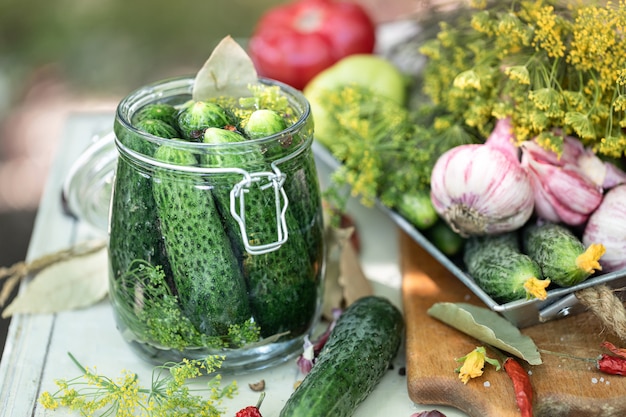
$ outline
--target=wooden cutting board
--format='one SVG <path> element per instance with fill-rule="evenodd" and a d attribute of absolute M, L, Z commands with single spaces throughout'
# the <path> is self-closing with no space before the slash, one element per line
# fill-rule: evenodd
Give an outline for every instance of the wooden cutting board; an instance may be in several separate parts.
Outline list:
<path fill-rule="evenodd" d="M 515 402 L 512 384 L 506 373 L 487 366 L 482 377 L 470 380 L 465 386 L 454 371 L 458 364 L 455 359 L 463 356 L 483 343 L 427 315 L 427 311 L 435 302 L 465 302 L 485 306 L 467 287 L 407 235 L 401 231 L 401 242 L 403 277 L 403 299 L 407 330 L 406 346 L 408 389 L 409 397 L 416 403 L 427 405 L 448 405 L 462 410 L 471 417 L 511 417 L 520 415 Z M 607 375 L 599 372 L 592 363 L 542 352 L 543 365 L 532 366 L 520 361 L 530 373 L 534 392 L 534 417 L 626 417 L 626 377 Z M 582 313 L 577 315 L 523 329 L 523 333 L 531 337 L 541 350 L 594 359 L 603 353 L 599 345 L 606 339 L 620 347 L 620 343 L 604 331 L 600 322 L 592 313 Z"/>

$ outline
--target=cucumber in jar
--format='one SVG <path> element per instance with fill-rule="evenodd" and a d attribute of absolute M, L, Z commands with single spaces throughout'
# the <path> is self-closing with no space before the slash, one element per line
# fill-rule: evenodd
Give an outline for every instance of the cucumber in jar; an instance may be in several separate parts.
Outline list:
<path fill-rule="evenodd" d="M 190 175 L 185 176 L 179 172 L 173 174 L 165 168 L 155 170 L 153 190 L 168 258 L 171 265 L 173 278 L 183 312 L 201 332 L 208 335 L 227 336 L 230 326 L 245 324 L 251 318 L 243 275 L 225 232 L 221 217 L 217 210 L 211 193 L 206 184 L 199 184 L 200 179 Z M 163 145 L 155 152 L 155 159 L 171 164 L 185 166 L 197 165 L 196 157 L 188 151 L 169 145 Z"/>
<path fill-rule="evenodd" d="M 132 124 L 137 127 L 146 120 L 159 120 L 174 128 L 177 126 L 177 115 L 179 110 L 173 105 L 166 103 L 150 103 L 141 108 L 133 117 Z M 161 135 L 153 133 L 156 137 Z M 161 137 L 167 137 L 166 135 Z"/>
<path fill-rule="evenodd" d="M 314 156 L 310 149 L 297 158 L 282 162 L 281 168 L 289 173 L 289 180 L 283 185 L 289 201 L 289 209 L 298 225 L 293 224 L 290 232 L 301 233 L 306 243 L 310 261 L 315 268 L 321 268 L 323 260 L 323 217 L 319 184 Z M 247 135 L 252 138 L 264 137 L 283 132 L 288 127 L 284 117 L 272 110 L 262 109 L 252 112 L 244 128 Z M 263 154 L 268 162 L 280 157 L 280 155 L 291 148 L 295 148 L 301 145 L 298 141 L 305 140 L 311 140 L 313 124 L 302 127 L 301 132 L 297 135 L 286 133 L 271 147 L 264 150 Z"/>
<path fill-rule="evenodd" d="M 195 141 L 201 141 L 206 129 L 212 127 L 223 128 L 227 126 L 236 126 L 238 121 L 231 111 L 218 104 L 208 101 L 193 101 L 186 104 L 180 111 L 177 116 L 177 125 L 184 139 Z"/>
<path fill-rule="evenodd" d="M 288 205 L 285 215 L 285 223 L 289 233 L 287 241 L 279 248 L 266 253 L 251 254 L 241 250 L 251 309 L 254 317 L 261 329 L 261 336 L 266 337 L 286 332 L 300 334 L 310 326 L 316 314 L 319 284 L 319 278 L 310 259 L 309 251 L 293 209 Z M 276 197 L 273 188 L 261 189 L 260 184 L 252 184 L 245 190 L 245 207 L 246 231 L 250 245 L 256 246 L 276 242 L 278 234 L 277 224 Z M 218 152 L 206 156 L 205 162 L 208 166 L 237 167 L 245 166 L 255 170 L 266 170 L 268 166 L 260 147 L 247 153 L 238 153 L 223 146 Z M 239 226 L 230 215 L 230 187 L 241 178 L 232 175 L 228 178 L 221 176 L 222 183 L 217 185 L 213 189 L 219 209 L 228 221 L 230 234 L 234 238 L 233 245 L 242 245 L 242 237 Z M 247 139 L 243 136 L 229 130 L 210 128 L 205 131 L 204 142 L 216 144 L 238 143 Z"/>
<path fill-rule="evenodd" d="M 150 179 L 138 172 L 123 151 L 118 159 L 113 188 L 116 198 L 112 199 L 110 230 L 109 255 L 111 259 L 112 276 L 117 280 L 121 279 L 129 270 L 134 261 L 142 260 L 154 266 L 159 266 L 169 273 L 169 264 L 165 253 L 164 244 L 160 231 L 160 225 L 152 192 L 152 183 Z M 143 140 L 123 131 L 116 131 L 122 146 L 132 151 L 151 156 L 153 151 Z M 176 138 L 176 130 L 165 128 L 160 123 L 153 123 L 146 119 L 140 122 L 137 128 L 151 135 L 168 138 Z M 137 290 L 132 288 L 126 290 L 133 291 Z"/>

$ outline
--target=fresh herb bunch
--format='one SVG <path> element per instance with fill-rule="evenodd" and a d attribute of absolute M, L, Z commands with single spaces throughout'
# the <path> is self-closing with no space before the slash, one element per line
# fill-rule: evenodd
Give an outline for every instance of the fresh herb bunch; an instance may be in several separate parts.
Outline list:
<path fill-rule="evenodd" d="M 370 88 L 354 85 L 347 85 L 334 89 L 328 89 L 321 92 L 321 99 L 324 103 L 334 132 L 333 142 L 323 143 L 342 165 L 332 174 L 332 186 L 328 192 L 329 200 L 337 206 L 342 207 L 343 202 L 340 190 L 342 186 L 349 185 L 352 196 L 358 196 L 365 205 L 372 205 L 378 197 L 387 207 L 396 207 L 403 194 L 428 189 L 432 167 L 439 155 L 452 147 L 476 141 L 466 132 L 454 127 L 438 131 L 430 127 L 434 118 L 433 114 L 423 114 L 411 111 L 406 107 L 375 93 Z M 451 130 L 458 134 L 450 135 Z"/>
<path fill-rule="evenodd" d="M 477 130 L 485 139 L 492 129 L 496 118 L 511 117 L 515 135 L 520 142 L 536 137 L 542 146 L 558 153 L 562 150 L 563 134 L 575 135 L 598 155 L 616 158 L 622 157 L 626 149 L 626 22 L 626 1 L 584 4 L 551 0 L 527 0 L 489 3 L 485 0 L 472 0 L 469 5 L 476 9 L 472 14 L 457 14 L 454 20 L 441 22 L 438 35 L 421 46 L 420 50 L 428 59 L 423 75 L 424 91 L 432 101 L 421 110 L 441 111 L 443 119 L 452 126 L 460 126 L 471 132 Z"/>
<path fill-rule="evenodd" d="M 67 407 L 86 416 L 93 415 L 127 417 L 135 416 L 158 417 L 164 416 L 173 417 L 191 416 L 212 417 L 220 417 L 225 413 L 219 407 L 224 398 L 233 398 L 237 391 L 237 386 L 235 382 L 223 387 L 221 385 L 221 375 L 217 374 L 209 380 L 205 389 L 195 390 L 188 385 L 188 381 L 214 372 L 221 366 L 222 358 L 214 356 L 201 360 L 184 360 L 178 363 L 169 363 L 153 368 L 151 386 L 146 388 L 139 385 L 137 374 L 126 371 L 117 380 L 98 374 L 95 369 L 86 368 L 70 353 L 70 358 L 83 374 L 71 379 L 61 379 L 54 381 L 59 389 L 53 393 L 46 391 L 41 394 L 39 401 L 45 408 L 53 410 L 59 407 Z M 209 394 L 207 399 L 196 393 L 201 390 Z"/>

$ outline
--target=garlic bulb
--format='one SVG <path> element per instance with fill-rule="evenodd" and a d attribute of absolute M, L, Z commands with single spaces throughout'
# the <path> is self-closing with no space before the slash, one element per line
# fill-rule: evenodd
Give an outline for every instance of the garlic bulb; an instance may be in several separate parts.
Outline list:
<path fill-rule="evenodd" d="M 535 196 L 535 211 L 540 218 L 553 222 L 560 222 L 573 226 L 583 225 L 590 215 L 598 206 L 602 200 L 603 194 L 602 186 L 607 176 L 607 165 L 589 150 L 584 148 L 582 144 L 578 139 L 570 137 L 564 137 L 562 154 L 558 155 L 554 152 L 543 148 L 535 141 L 527 141 L 522 144 L 522 167 L 527 171 L 533 185 Z"/>
<path fill-rule="evenodd" d="M 451 228 L 462 236 L 494 234 L 519 229 L 533 214 L 534 200 L 531 184 L 526 172 L 521 168 L 517 148 L 513 145 L 511 128 L 509 119 L 503 119 L 498 121 L 494 130 L 485 144 L 472 144 L 457 146 L 441 155 L 434 166 L 431 176 L 431 199 L 438 214 L 449 224 Z"/>
<path fill-rule="evenodd" d="M 590 216 L 584 231 L 582 241 L 586 246 L 594 242 L 601 242 L 605 247 L 606 251 L 604 255 L 600 260 L 600 263 L 604 272 L 609 272 L 626 269 L 626 185 L 618 185 L 607 192 L 604 197 L 601 203 L 594 213 Z"/>

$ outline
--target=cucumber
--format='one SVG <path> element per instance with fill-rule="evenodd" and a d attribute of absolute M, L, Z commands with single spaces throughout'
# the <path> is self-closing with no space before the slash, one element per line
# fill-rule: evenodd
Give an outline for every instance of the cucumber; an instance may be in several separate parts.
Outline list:
<path fill-rule="evenodd" d="M 279 333 L 290 332 L 292 337 L 307 330 L 315 318 L 317 307 L 319 277 L 313 269 L 308 250 L 293 210 L 288 206 L 285 216 L 286 225 L 289 232 L 288 240 L 278 249 L 268 253 L 251 255 L 242 249 L 242 237 L 239 226 L 230 215 L 230 190 L 235 181 L 231 176 L 215 176 L 213 192 L 219 210 L 226 220 L 228 232 L 236 252 L 243 257 L 243 266 L 252 314 L 261 329 L 261 336 L 268 337 Z M 277 224 L 275 196 L 272 188 L 264 191 L 257 185 L 253 184 L 245 193 L 245 207 L 246 231 L 251 245 L 258 245 L 275 241 L 277 236 Z M 223 167 L 266 167 L 265 159 L 259 147 L 257 152 L 240 154 L 223 149 L 205 158 L 207 164 L 212 166 L 217 163 Z M 210 128 L 205 131 L 204 139 L 205 143 L 232 143 L 245 140 L 242 135 L 224 129 Z"/>
<path fill-rule="evenodd" d="M 181 173 L 170 174 L 165 170 L 155 170 L 153 192 L 157 207 L 166 249 L 182 310 L 200 332 L 208 335 L 222 336 L 227 335 L 229 326 L 243 324 L 251 317 L 243 275 L 225 232 L 221 217 L 216 208 L 213 197 L 206 184 L 195 184 L 199 180 L 191 176 L 187 178 Z M 164 145 L 156 150 L 155 159 L 173 164 L 190 166 L 197 164 L 196 157 L 188 151 L 176 149 L 172 146 Z"/>
<path fill-rule="evenodd" d="M 396 210 L 412 224 L 417 228 L 422 230 L 427 229 L 434 225 L 437 221 L 439 217 L 435 210 L 431 200 L 429 191 L 425 190 L 417 190 L 410 192 L 404 193 L 397 205 Z"/>
<path fill-rule="evenodd" d="M 169 267 L 160 230 L 158 217 L 152 193 L 152 181 L 144 175 L 138 172 L 136 168 L 123 153 L 119 158 L 117 165 L 113 188 L 116 198 L 112 199 L 110 226 L 110 233 L 111 239 L 109 246 L 113 277 L 119 278 L 127 272 L 132 262 L 138 260 L 144 260 L 154 266 L 161 266 L 169 276 Z M 133 150 L 145 155 L 152 156 L 152 151 L 143 139 L 129 135 L 124 135 L 120 132 L 116 132 L 124 144 Z M 163 130 L 162 122 L 152 123 L 144 120 L 139 123 L 138 128 L 152 135 L 170 138 L 174 138 L 177 133 L 167 128 Z M 173 135 L 167 137 L 168 132 Z"/>
<path fill-rule="evenodd" d="M 460 253 L 466 240 L 457 233 L 442 219 L 438 219 L 435 224 L 424 232 L 426 236 L 441 252 L 450 257 L 454 256 Z"/>
<path fill-rule="evenodd" d="M 605 252 L 603 244 L 591 244 L 587 249 L 580 239 L 569 229 L 561 224 L 551 223 L 531 224 L 523 229 L 524 251 L 539 264 L 544 276 L 559 286 L 568 287 L 580 283 L 589 277 L 597 270 L 601 270 L 599 260 Z"/>
<path fill-rule="evenodd" d="M 266 137 L 275 134 L 284 130 L 287 128 L 286 122 L 283 117 L 274 111 L 266 109 L 259 109 L 252 113 L 249 118 L 244 129 L 249 138 L 254 139 Z"/>
<path fill-rule="evenodd" d="M 182 134 L 183 138 L 190 140 L 202 140 L 205 130 L 210 127 L 221 128 L 228 126 L 237 126 L 237 119 L 230 111 L 215 103 L 202 101 L 196 101 L 188 104 L 181 109 L 177 117 L 178 128 Z"/>
<path fill-rule="evenodd" d="M 401 312 L 385 298 L 370 296 L 359 299 L 347 308 L 338 320 L 318 358 L 317 362 L 289 398 L 279 414 L 280 417 L 345 417 L 352 416 L 357 407 L 373 390 L 387 371 L 399 348 L 403 334 L 404 324 Z"/>
<path fill-rule="evenodd" d="M 155 136 L 168 139 L 177 138 L 179 134 L 176 128 L 161 120 L 155 119 L 143 119 L 135 124 L 136 128 L 152 135 Z"/>
<path fill-rule="evenodd" d="M 177 121 L 176 119 L 178 111 L 174 106 L 166 103 L 151 103 L 141 108 L 133 117 L 132 123 L 136 126 L 140 122 L 144 120 L 160 120 L 173 127 L 177 127 Z"/>
<path fill-rule="evenodd" d="M 549 284 L 550 280 L 543 280 L 540 267 L 532 258 L 520 252 L 517 234 L 511 232 L 499 235 L 473 236 L 466 241 L 463 258 L 468 273 L 474 280 L 478 286 L 497 302 L 505 303 L 525 298 L 527 299 L 534 298 L 545 299 L 547 295 L 546 288 Z"/>

